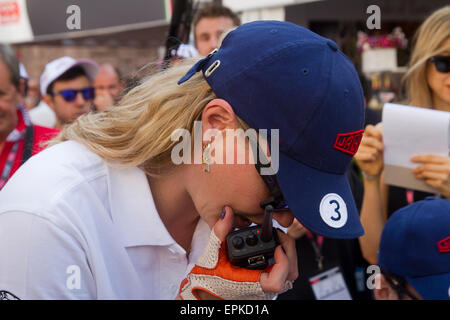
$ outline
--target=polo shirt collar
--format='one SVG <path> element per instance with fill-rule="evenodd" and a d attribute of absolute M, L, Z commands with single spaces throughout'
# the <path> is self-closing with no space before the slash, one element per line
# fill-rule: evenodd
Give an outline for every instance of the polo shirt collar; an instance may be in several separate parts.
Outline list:
<path fill-rule="evenodd" d="M 164 246 L 171 245 L 176 243 L 167 230 L 156 209 L 150 188 L 145 173 L 137 167 L 123 168 L 112 167 L 107 164 L 108 176 L 108 186 L 110 198 L 110 207 L 113 223 L 122 231 L 125 247 L 142 246 L 147 245 Z"/>
<path fill-rule="evenodd" d="M 25 129 L 31 124 L 28 113 L 25 108 L 24 106 L 19 104 L 16 111 L 18 121 L 16 126 L 12 132 L 10 133 L 6 139 L 7 142 L 16 142 L 23 138 L 23 137 L 25 133 Z"/>

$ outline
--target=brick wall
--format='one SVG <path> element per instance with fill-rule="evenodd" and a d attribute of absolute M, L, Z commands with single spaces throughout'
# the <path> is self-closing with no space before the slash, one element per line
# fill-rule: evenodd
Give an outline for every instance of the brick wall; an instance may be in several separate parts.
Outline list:
<path fill-rule="evenodd" d="M 140 68 L 139 76 L 144 76 L 150 70 L 142 67 L 149 64 L 154 66 L 158 60 L 158 47 L 147 48 L 118 46 L 72 46 L 50 45 L 39 45 L 27 44 L 25 45 L 16 45 L 15 47 L 21 60 L 25 66 L 30 77 L 38 80 L 46 64 L 51 61 L 59 57 L 66 55 L 76 58 L 88 58 L 93 60 L 100 64 L 105 63 L 110 63 L 119 69 L 123 78 L 133 77 Z"/>

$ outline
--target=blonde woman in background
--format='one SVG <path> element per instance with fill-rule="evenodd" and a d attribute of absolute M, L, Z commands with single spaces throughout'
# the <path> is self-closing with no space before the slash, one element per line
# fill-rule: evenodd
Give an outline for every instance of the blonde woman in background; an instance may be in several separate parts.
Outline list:
<path fill-rule="evenodd" d="M 446 6 L 436 11 L 425 20 L 417 31 L 416 35 L 409 68 L 404 78 L 406 87 L 408 105 L 450 112 L 450 6 Z M 422 200 L 417 196 L 413 196 L 420 193 L 402 189 L 389 187 L 383 183 L 383 144 L 382 124 L 367 126 L 359 149 L 355 156 L 358 164 L 363 173 L 364 185 L 364 196 L 361 211 L 361 221 L 367 233 L 359 239 L 364 258 L 370 263 L 376 264 L 381 232 L 389 214 L 399 209 L 398 202 L 405 202 L 402 206 L 414 201 Z M 410 160 L 420 164 L 413 172 L 416 178 L 437 189 L 442 197 L 450 199 L 450 158 L 433 155 L 419 155 Z"/>

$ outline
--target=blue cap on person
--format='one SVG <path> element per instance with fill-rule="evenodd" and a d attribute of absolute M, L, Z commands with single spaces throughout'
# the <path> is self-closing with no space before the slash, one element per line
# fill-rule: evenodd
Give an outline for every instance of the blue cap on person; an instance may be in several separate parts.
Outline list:
<path fill-rule="evenodd" d="M 378 265 L 390 273 L 403 277 L 425 300 L 445 300 L 450 299 L 450 200 L 429 198 L 412 204 L 397 211 L 389 218 L 383 230 L 378 255 Z"/>
<path fill-rule="evenodd" d="M 277 21 L 257 21 L 242 25 L 227 34 L 223 40 L 220 48 L 195 64 L 178 83 L 182 84 L 200 70 L 216 95 L 230 103 L 237 115 L 255 129 L 279 129 L 279 166 L 277 178 L 289 207 L 303 225 L 314 232 L 333 238 L 352 238 L 360 236 L 364 233 L 345 172 L 357 150 L 362 137 L 364 120 L 364 107 L 363 94 L 357 73 L 349 59 L 340 51 L 335 43 L 295 24 Z"/>

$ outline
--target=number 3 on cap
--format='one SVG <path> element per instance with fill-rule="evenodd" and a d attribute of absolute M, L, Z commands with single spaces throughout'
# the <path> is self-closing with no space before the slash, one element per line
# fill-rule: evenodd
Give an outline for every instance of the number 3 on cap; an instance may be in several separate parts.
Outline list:
<path fill-rule="evenodd" d="M 347 207 L 345 202 L 342 197 L 335 193 L 329 193 L 324 196 L 321 201 L 319 206 L 319 210 L 320 216 L 325 223 L 329 226 L 333 228 L 341 228 L 346 224 L 348 217 Z"/>
<path fill-rule="evenodd" d="M 329 200 L 329 204 L 336 204 L 336 208 L 334 210 L 338 215 L 337 217 L 331 216 L 330 219 L 332 219 L 334 221 L 339 221 L 341 218 L 341 213 L 339 211 L 340 207 L 339 202 L 335 200 L 331 200 L 330 202 Z"/>

